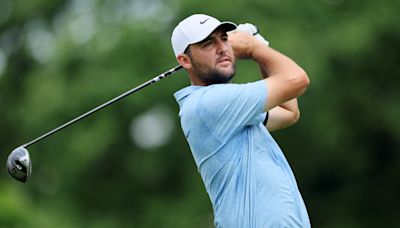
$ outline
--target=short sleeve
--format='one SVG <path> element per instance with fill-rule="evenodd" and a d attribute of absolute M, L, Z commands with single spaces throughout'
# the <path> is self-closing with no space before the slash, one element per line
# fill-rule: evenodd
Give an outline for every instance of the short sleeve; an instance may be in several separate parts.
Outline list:
<path fill-rule="evenodd" d="M 264 121 L 266 114 L 264 111 L 265 104 L 267 99 L 267 88 L 264 81 L 260 80 L 255 82 L 243 84 L 221 84 L 209 86 L 209 88 L 204 91 L 200 99 L 201 106 L 199 110 L 199 115 L 203 120 L 204 123 L 211 129 L 213 134 L 218 137 L 228 137 L 238 131 L 245 127 L 262 123 Z"/>

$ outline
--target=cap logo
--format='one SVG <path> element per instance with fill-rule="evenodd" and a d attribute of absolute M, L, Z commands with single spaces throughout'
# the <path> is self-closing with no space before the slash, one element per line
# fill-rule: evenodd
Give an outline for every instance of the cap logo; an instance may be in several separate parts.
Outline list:
<path fill-rule="evenodd" d="M 204 21 L 200 21 L 200 24 L 204 24 L 205 22 L 209 20 L 209 18 L 205 19 Z"/>

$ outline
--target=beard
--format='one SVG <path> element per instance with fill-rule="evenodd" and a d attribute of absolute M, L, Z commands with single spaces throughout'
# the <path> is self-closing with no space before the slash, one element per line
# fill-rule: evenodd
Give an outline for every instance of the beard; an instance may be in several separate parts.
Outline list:
<path fill-rule="evenodd" d="M 225 73 L 217 69 L 209 67 L 210 66 L 194 61 L 192 57 L 191 59 L 192 67 L 193 67 L 193 71 L 205 85 L 219 84 L 223 84 L 227 83 L 234 77 L 236 70 L 236 66 L 237 65 L 233 64 L 232 69 L 232 73 Z"/>

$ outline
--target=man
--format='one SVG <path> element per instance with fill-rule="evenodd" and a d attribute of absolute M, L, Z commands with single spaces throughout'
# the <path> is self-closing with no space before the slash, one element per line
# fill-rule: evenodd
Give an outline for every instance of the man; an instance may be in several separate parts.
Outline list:
<path fill-rule="evenodd" d="M 215 226 L 223 228 L 310 227 L 308 215 L 291 169 L 281 150 L 269 132 L 287 127 L 295 123 L 300 117 L 296 98 L 306 90 L 309 80 L 305 72 L 289 58 L 268 47 L 267 42 L 258 34 L 248 34 L 253 29 L 257 33 L 255 26 L 248 24 L 238 26 L 250 28 L 240 32 L 234 23 L 220 21 L 208 15 L 196 14 L 181 21 L 173 31 L 171 39 L 176 59 L 188 73 L 192 85 L 173 94 L 180 106 L 179 114 L 183 131 L 185 135 L 213 206 Z M 259 64 L 262 80 L 245 84 L 233 84 L 229 83 L 235 73 L 235 59 L 250 59 Z"/>

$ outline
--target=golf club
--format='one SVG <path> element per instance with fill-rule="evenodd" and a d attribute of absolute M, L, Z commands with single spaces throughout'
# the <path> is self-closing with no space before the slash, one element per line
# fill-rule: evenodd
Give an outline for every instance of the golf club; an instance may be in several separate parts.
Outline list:
<path fill-rule="evenodd" d="M 57 132 L 90 115 L 111 104 L 147 86 L 159 81 L 164 78 L 182 69 L 182 66 L 179 65 L 155 77 L 132 89 L 102 104 L 83 114 L 60 126 L 44 134 L 33 140 L 14 149 L 8 157 L 7 162 L 7 169 L 9 174 L 15 179 L 23 183 L 25 183 L 29 178 L 31 174 L 32 170 L 32 164 L 30 159 L 29 152 L 26 148 Z"/>

